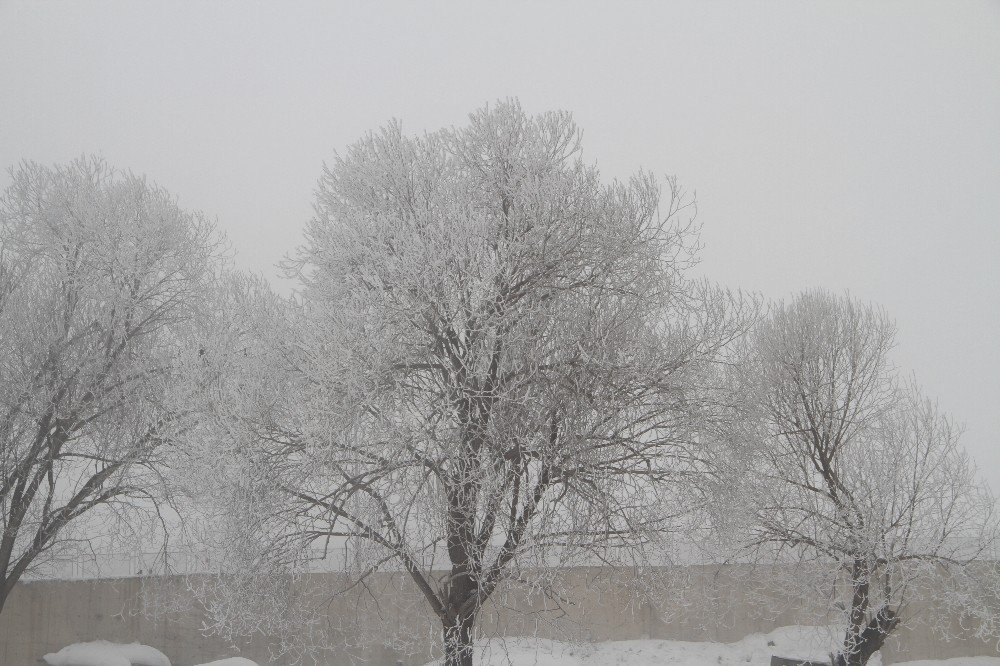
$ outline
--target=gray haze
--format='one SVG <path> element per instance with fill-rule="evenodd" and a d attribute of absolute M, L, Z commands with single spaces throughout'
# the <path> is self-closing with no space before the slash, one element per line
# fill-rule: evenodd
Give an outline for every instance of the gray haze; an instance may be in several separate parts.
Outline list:
<path fill-rule="evenodd" d="M 273 265 L 298 244 L 323 161 L 367 131 L 396 116 L 412 134 L 462 122 L 469 111 L 495 99 L 517 95 L 528 112 L 568 108 L 585 130 L 585 153 L 609 177 L 623 177 L 639 167 L 677 177 L 688 190 L 697 191 L 705 247 L 700 272 L 712 279 L 777 298 L 820 285 L 883 304 L 900 324 L 896 360 L 967 427 L 964 442 L 995 490 L 1000 490 L 1000 71 L 1000 2 L 757 3 L 386 3 L 377 5 L 316 3 L 21 3 L 0 1 L 0 163 L 5 167 L 25 158 L 52 164 L 90 151 L 153 179 L 177 195 L 183 207 L 202 209 L 225 229 L 242 265 L 273 277 Z"/>

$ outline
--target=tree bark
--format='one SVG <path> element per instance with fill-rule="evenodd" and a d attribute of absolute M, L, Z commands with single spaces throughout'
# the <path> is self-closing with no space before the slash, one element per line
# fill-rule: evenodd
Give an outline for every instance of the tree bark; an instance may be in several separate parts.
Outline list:
<path fill-rule="evenodd" d="M 880 650 L 888 636 L 896 627 L 899 621 L 895 612 L 890 609 L 883 607 L 878 610 L 874 617 L 869 620 L 858 642 L 856 663 L 860 666 L 866 666 L 870 658 Z"/>
<path fill-rule="evenodd" d="M 851 578 L 853 590 L 849 625 L 844 638 L 844 647 L 837 659 L 838 666 L 863 666 L 867 660 L 861 661 L 863 633 L 866 627 L 866 620 L 869 603 L 869 593 L 870 589 L 869 576 L 865 569 L 863 559 L 855 558 L 853 565 Z"/>
<path fill-rule="evenodd" d="M 443 632 L 444 638 L 444 666 L 472 666 L 474 649 L 472 637 L 473 637 L 474 618 L 468 617 L 457 621 L 451 624 L 445 624 Z"/>
<path fill-rule="evenodd" d="M 870 588 L 867 576 L 863 575 L 860 561 L 856 561 L 854 568 L 854 594 L 851 604 L 851 621 L 844 639 L 844 648 L 833 660 L 834 666 L 866 666 L 868 662 L 885 644 L 885 640 L 896 628 L 899 622 L 896 612 L 886 606 L 879 608 L 872 617 L 868 619 L 869 596 Z"/>

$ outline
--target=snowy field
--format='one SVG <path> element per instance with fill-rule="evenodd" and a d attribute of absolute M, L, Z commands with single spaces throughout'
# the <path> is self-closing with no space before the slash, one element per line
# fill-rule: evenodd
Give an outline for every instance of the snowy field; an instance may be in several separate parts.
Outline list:
<path fill-rule="evenodd" d="M 477 650 L 476 666 L 768 666 L 772 655 L 806 659 L 823 660 L 837 647 L 840 631 L 824 627 L 792 626 L 780 628 L 767 634 L 753 634 L 731 644 L 662 640 L 635 640 L 591 644 L 569 643 L 542 639 L 514 638 Z M 188 664 L 172 664 L 162 652 L 153 648 L 136 644 L 125 645 L 96 641 L 72 645 L 44 657 L 44 662 L 52 666 L 192 666 Z M 943 660 L 927 660 L 900 662 L 895 666 L 1000 666 L 1000 657 L 974 657 Z M 254 661 L 240 657 L 204 663 L 197 666 L 258 666 Z M 882 666 L 877 654 L 869 665 Z M 426 666 L 442 666 L 442 661 L 437 659 Z"/>
<path fill-rule="evenodd" d="M 780 628 L 767 634 L 753 634 L 731 644 L 664 640 L 637 640 L 608 642 L 589 645 L 537 639 L 508 639 L 504 644 L 477 651 L 477 666 L 768 666 L 772 655 L 796 658 L 823 660 L 837 647 L 841 634 L 841 629 L 832 630 L 825 627 L 792 626 Z M 1000 658 L 978 657 L 941 660 L 897 662 L 896 666 L 1000 666 Z M 882 666 L 877 654 L 870 662 L 870 666 Z M 442 660 L 436 660 L 426 666 L 442 666 Z"/>

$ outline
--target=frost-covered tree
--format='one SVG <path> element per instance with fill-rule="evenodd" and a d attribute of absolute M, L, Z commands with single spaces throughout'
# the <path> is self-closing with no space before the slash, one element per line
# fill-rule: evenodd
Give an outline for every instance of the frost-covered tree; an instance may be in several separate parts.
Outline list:
<path fill-rule="evenodd" d="M 210 224 L 197 215 L 182 211 L 165 191 L 134 175 L 117 172 L 101 160 L 83 158 L 53 169 L 26 162 L 11 171 L 11 183 L 0 200 L 0 546 L 0 610 L 18 579 L 75 539 L 89 540 L 93 533 L 76 534 L 72 528 L 100 511 L 102 524 L 125 517 L 154 498 L 163 443 L 185 425 L 182 395 L 188 390 L 175 382 L 182 357 L 191 355 L 187 332 L 203 307 L 215 273 L 217 240 Z"/>
<path fill-rule="evenodd" d="M 234 324 L 236 363 L 219 403 L 219 418 L 243 478 L 226 513 L 268 544 L 241 540 L 258 560 L 291 561 L 294 548 L 346 539 L 357 577 L 386 568 L 406 571 L 440 625 L 447 666 L 472 664 L 475 621 L 499 589 L 512 581 L 538 583 L 541 569 L 575 562 L 626 561 L 671 526 L 680 506 L 672 497 L 677 476 L 695 465 L 691 432 L 700 412 L 707 369 L 717 350 L 739 331 L 718 294 L 686 277 L 697 241 L 682 195 L 671 180 L 666 200 L 654 178 L 644 174 L 606 185 L 580 157 L 580 132 L 566 112 L 529 116 L 509 101 L 473 113 L 467 126 L 410 138 L 394 123 L 357 141 L 325 170 L 318 187 L 314 215 L 293 268 L 304 286 L 293 303 L 265 296 L 257 324 Z"/>
<path fill-rule="evenodd" d="M 977 586 L 972 580 L 992 571 L 974 561 L 994 552 L 997 537 L 993 497 L 979 481 L 959 441 L 960 428 L 911 382 L 901 381 L 888 356 L 894 343 L 895 325 L 882 310 L 822 291 L 811 291 L 779 306 L 741 343 L 740 360 L 730 372 L 732 415 L 716 433 L 720 447 L 717 521 L 726 536 L 756 558 L 805 564 L 789 574 L 790 582 L 833 588 L 833 608 L 842 612 L 847 629 L 836 664 L 864 665 L 906 617 L 910 602 L 945 597 L 943 586 Z"/>

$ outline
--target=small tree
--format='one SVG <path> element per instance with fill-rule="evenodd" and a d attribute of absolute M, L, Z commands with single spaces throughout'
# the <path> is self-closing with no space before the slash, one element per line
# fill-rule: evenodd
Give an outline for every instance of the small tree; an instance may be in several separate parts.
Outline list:
<path fill-rule="evenodd" d="M 690 449 L 707 364 L 738 329 L 710 290 L 685 278 L 696 238 L 691 223 L 680 218 L 687 205 L 672 180 L 667 201 L 647 174 L 607 186 L 579 157 L 579 131 L 565 112 L 529 117 L 513 102 L 475 112 L 466 127 L 408 139 L 395 123 L 355 144 L 322 175 L 308 237 L 293 267 L 304 285 L 300 301 L 272 304 L 252 335 L 242 337 L 243 372 L 234 373 L 218 416 L 259 492 L 235 491 L 232 497 L 254 510 L 232 509 L 257 538 L 275 536 L 255 552 L 273 562 L 281 548 L 347 538 L 359 578 L 388 566 L 407 571 L 440 624 L 447 666 L 471 665 L 475 621 L 497 590 L 511 580 L 529 581 L 542 567 L 634 557 L 642 545 L 672 527 L 674 475 L 694 465 Z"/>
<path fill-rule="evenodd" d="M 174 382 L 179 356 L 185 352 L 185 331 L 199 312 L 214 274 L 214 236 L 211 226 L 200 217 L 180 210 L 168 193 L 131 174 L 120 174 L 98 159 L 81 159 L 54 169 L 27 162 L 11 172 L 12 182 L 0 200 L 0 506 L 0 610 L 18 579 L 72 541 L 72 526 L 102 510 L 123 516 L 154 499 L 163 442 L 184 425 L 183 410 L 170 406 L 181 390 Z M 88 542 L 94 535 L 86 532 L 78 537 Z"/>
<path fill-rule="evenodd" d="M 810 564 L 794 574 L 833 578 L 835 607 L 843 611 L 847 628 L 836 663 L 863 666 L 905 617 L 908 600 L 941 595 L 938 587 L 948 581 L 943 571 L 959 577 L 996 544 L 993 497 L 979 482 L 959 442 L 960 429 L 911 383 L 901 382 L 889 360 L 896 328 L 882 310 L 821 291 L 804 293 L 788 305 L 779 305 L 742 345 L 742 358 L 731 374 L 734 415 L 718 433 L 724 445 L 719 462 L 722 482 L 716 487 L 720 504 L 719 523 L 738 530 L 745 551 L 786 562 L 796 559 Z"/>

